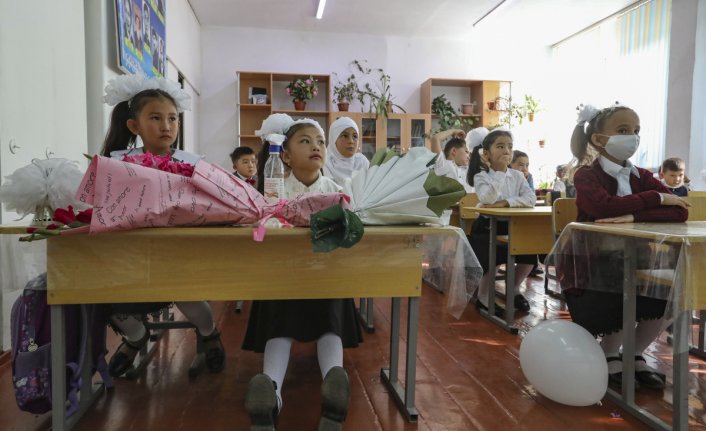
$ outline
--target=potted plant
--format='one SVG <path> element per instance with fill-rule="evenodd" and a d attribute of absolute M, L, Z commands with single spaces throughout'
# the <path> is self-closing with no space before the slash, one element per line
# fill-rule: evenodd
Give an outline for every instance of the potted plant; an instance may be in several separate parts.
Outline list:
<path fill-rule="evenodd" d="M 443 94 L 433 99 L 432 104 L 432 113 L 438 116 L 439 122 L 439 128 L 430 130 L 429 136 L 432 136 L 437 133 L 445 130 L 454 129 L 462 129 L 466 131 L 470 130 L 474 122 L 472 118 L 460 118 L 444 94 Z"/>
<path fill-rule="evenodd" d="M 539 146 L 542 150 L 545 146 L 545 141 L 546 140 L 542 139 L 538 141 L 539 145 Z"/>
<path fill-rule="evenodd" d="M 395 107 L 399 108 L 402 112 L 406 112 L 403 107 L 394 103 L 390 83 L 391 80 L 390 75 L 386 74 L 382 68 L 373 69 L 366 66 L 366 60 L 359 61 L 355 59 L 352 63 L 358 72 L 364 77 L 370 77 L 377 73 L 377 81 L 374 88 L 369 82 L 366 82 L 363 88 L 358 90 L 358 99 L 363 105 L 367 97 L 369 104 L 369 112 L 375 112 L 376 119 L 381 115 L 386 119 Z"/>
<path fill-rule="evenodd" d="M 524 110 L 526 111 L 528 119 L 531 123 L 534 119 L 534 114 L 540 111 L 541 109 L 539 105 L 539 101 L 535 99 L 530 95 L 525 95 L 525 101 Z"/>
<path fill-rule="evenodd" d="M 339 111 L 343 112 L 348 111 L 350 102 L 358 96 L 359 91 L 357 82 L 354 74 L 352 74 L 343 82 L 339 81 L 337 75 L 333 73 L 337 78 L 338 83 L 333 87 L 334 101 L 337 103 Z"/>
<path fill-rule="evenodd" d="M 318 93 L 318 88 L 316 79 L 311 76 L 307 79 L 297 78 L 289 83 L 286 87 L 286 91 L 289 96 L 293 97 L 293 101 L 295 106 L 295 110 L 300 111 L 305 110 L 307 100 L 314 98 Z"/>

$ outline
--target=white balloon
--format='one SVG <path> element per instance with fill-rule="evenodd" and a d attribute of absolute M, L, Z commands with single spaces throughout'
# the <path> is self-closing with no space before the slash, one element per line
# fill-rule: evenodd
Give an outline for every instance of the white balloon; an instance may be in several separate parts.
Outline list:
<path fill-rule="evenodd" d="M 608 382 L 608 368 L 604 353 L 596 339 L 584 328 L 572 322 L 563 320 L 548 320 L 539 324 L 529 331 L 522 341 L 520 349 L 520 363 L 525 376 L 538 392 L 552 400 L 566 405 L 577 406 L 587 406 L 599 402 L 606 393 Z"/>

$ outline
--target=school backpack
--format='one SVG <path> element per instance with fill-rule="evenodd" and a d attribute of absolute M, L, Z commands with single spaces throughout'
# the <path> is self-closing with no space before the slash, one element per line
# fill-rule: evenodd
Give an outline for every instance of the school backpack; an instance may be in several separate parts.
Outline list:
<path fill-rule="evenodd" d="M 51 370 L 51 339 L 50 308 L 47 302 L 47 279 L 45 273 L 28 282 L 23 292 L 13 305 L 11 313 L 11 334 L 13 383 L 17 405 L 22 410 L 37 414 L 45 413 L 51 410 L 51 373 L 56 370 Z M 112 387 L 112 380 L 108 373 L 105 357 L 106 349 L 106 327 L 104 318 L 101 314 L 103 307 L 90 305 L 70 305 L 64 307 L 66 368 L 66 383 L 68 400 L 67 417 L 75 413 L 79 408 L 78 395 L 81 384 L 81 371 L 89 336 L 91 340 L 93 372 L 99 372 L 107 389 Z"/>

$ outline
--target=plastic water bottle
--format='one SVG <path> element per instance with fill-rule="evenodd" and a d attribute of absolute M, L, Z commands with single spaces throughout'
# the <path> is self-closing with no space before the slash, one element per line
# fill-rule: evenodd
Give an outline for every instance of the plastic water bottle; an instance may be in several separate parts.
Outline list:
<path fill-rule="evenodd" d="M 273 144 L 271 143 L 269 147 L 269 157 L 265 165 L 264 172 L 264 192 L 265 200 L 271 204 L 276 203 L 283 199 L 284 195 L 284 166 L 280 157 L 281 145 Z"/>

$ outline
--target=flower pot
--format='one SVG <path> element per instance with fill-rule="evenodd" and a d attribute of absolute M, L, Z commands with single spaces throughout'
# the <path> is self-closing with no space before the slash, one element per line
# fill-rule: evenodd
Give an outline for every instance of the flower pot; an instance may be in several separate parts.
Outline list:
<path fill-rule="evenodd" d="M 533 122 L 534 120 L 534 114 L 536 113 L 532 112 L 527 113 L 528 121 Z"/>
<path fill-rule="evenodd" d="M 474 110 L 474 104 L 472 103 L 463 103 L 462 106 L 462 113 L 465 115 L 472 115 Z"/>
<path fill-rule="evenodd" d="M 487 104 L 488 110 L 491 111 L 495 111 L 496 109 L 496 101 L 488 101 Z"/>
<path fill-rule="evenodd" d="M 340 102 L 337 104 L 339 112 L 347 112 L 349 109 L 349 102 Z"/>
<path fill-rule="evenodd" d="M 300 111 L 304 111 L 306 107 L 306 101 L 300 100 L 295 100 L 294 103 L 295 110 Z"/>
<path fill-rule="evenodd" d="M 539 146 L 540 148 L 544 148 L 545 146 L 545 140 L 539 140 Z"/>
<path fill-rule="evenodd" d="M 391 113 L 393 113 L 393 106 L 392 102 L 386 102 L 386 109 L 388 114 Z"/>

